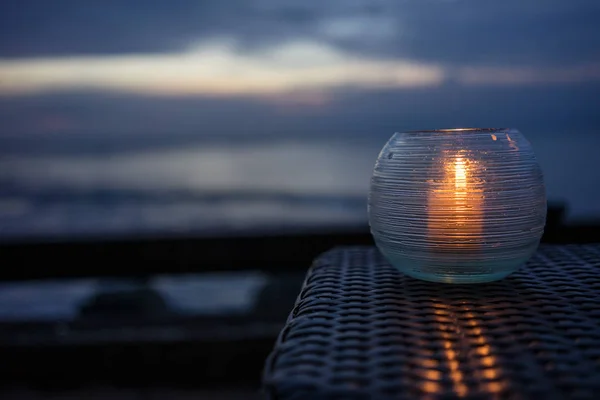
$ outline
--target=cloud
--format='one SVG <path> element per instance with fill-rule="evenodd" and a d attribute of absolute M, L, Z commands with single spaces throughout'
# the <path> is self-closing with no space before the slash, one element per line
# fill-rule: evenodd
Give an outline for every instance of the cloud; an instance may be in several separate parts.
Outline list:
<path fill-rule="evenodd" d="M 332 38 L 339 46 L 377 57 L 405 57 L 426 62 L 434 62 L 451 65 L 524 66 L 570 65 L 579 63 L 596 62 L 600 60 L 600 30 L 596 29 L 600 15 L 600 3 L 594 0 L 576 0 L 568 2 L 560 0 L 508 0 L 504 1 L 486 0 L 438 1 L 425 0 L 421 1 L 389 1 L 374 14 L 387 26 L 395 26 L 396 30 L 385 37 L 372 38 L 368 29 L 363 29 L 367 34 L 362 38 L 357 36 L 347 40 Z"/>
<path fill-rule="evenodd" d="M 427 64 L 506 66 L 556 66 L 600 62 L 600 33 L 596 24 L 600 17 L 600 4 L 595 0 L 505 0 L 461 0 L 453 1 L 431 0 L 384 0 L 380 1 L 358 0 L 350 2 L 335 0 L 324 2 L 297 0 L 283 3 L 273 0 L 232 0 L 225 2 L 214 0 L 133 1 L 106 0 L 99 2 L 83 2 L 76 0 L 9 0 L 0 3 L 0 58 L 165 53 L 181 52 L 195 44 L 221 37 L 233 37 L 237 52 L 249 52 L 291 41 L 314 41 L 331 45 L 366 58 L 408 59 Z"/>
<path fill-rule="evenodd" d="M 7 0 L 0 3 L 0 56 L 7 58 L 88 55 L 127 54 L 179 52 L 196 42 L 226 35 L 261 41 L 268 37 L 280 39 L 296 34 L 295 26 L 313 18 L 311 12 L 304 7 L 271 6 L 263 1 L 230 0 L 226 2 L 211 0 L 207 1 L 185 0 L 160 1 L 130 0 L 105 0 L 98 2 L 84 2 L 76 0 L 58 0 L 50 2 L 43 0 Z"/>
<path fill-rule="evenodd" d="M 128 56 L 78 57 L 4 61 L 0 63 L 0 94 L 14 94 L 47 90 L 84 87 L 119 90 L 131 92 L 157 94 L 269 94 L 295 90 L 323 90 L 338 86 L 377 87 L 409 87 L 440 84 L 444 78 L 443 71 L 439 67 L 401 60 L 372 60 L 355 56 L 326 45 L 313 42 L 293 42 L 250 54 L 237 54 L 228 41 L 216 41 L 183 53 Z"/>
<path fill-rule="evenodd" d="M 323 104 L 293 104 L 294 94 L 281 94 L 276 99 L 255 97 L 165 96 L 90 92 L 52 93 L 0 98 L 0 120 L 4 123 L 0 135 L 0 156 L 30 152 L 73 153 L 77 154 L 126 152 L 148 147 L 154 148 L 185 147 L 190 143 L 217 141 L 224 143 L 228 141 L 272 142 L 292 137 L 310 137 L 328 139 L 334 137 L 361 137 L 378 142 L 398 130 L 448 128 L 466 126 L 517 127 L 531 137 L 578 132 L 594 132 L 600 123 L 597 94 L 600 90 L 600 82 L 593 83 L 550 86 L 539 85 L 531 86 L 461 86 L 449 81 L 441 86 L 397 89 L 372 89 L 344 88 L 330 92 Z"/>
<path fill-rule="evenodd" d="M 595 24 L 600 18 L 600 3 L 594 0 L 508 0 L 501 2 L 490 0 L 395 0 L 343 2 L 336 0 L 326 2 L 259 0 L 204 1 L 182 0 L 163 2 L 145 0 L 88 2 L 76 0 L 12 0 L 0 2 L 0 118 L 4 134 L 73 132 L 162 134 L 169 132 L 201 136 L 250 132 L 256 135 L 310 132 L 369 132 L 370 128 L 392 131 L 404 126 L 418 128 L 475 124 L 547 128 L 574 125 L 583 130 L 600 123 L 596 98 L 600 76 L 600 33 Z"/>
<path fill-rule="evenodd" d="M 218 95 L 237 96 L 242 95 L 271 96 L 294 92 L 312 98 L 340 87 L 372 88 L 405 88 L 438 86 L 447 81 L 454 81 L 464 85 L 537 85 L 600 81 L 600 63 L 558 67 L 465 66 L 457 67 L 423 63 L 412 60 L 367 58 L 326 44 L 307 41 L 290 42 L 251 53 L 237 53 L 231 40 L 219 40 L 178 53 L 138 55 L 88 56 L 26 60 L 0 60 L 0 96 L 49 91 L 87 88 L 153 95 Z"/>

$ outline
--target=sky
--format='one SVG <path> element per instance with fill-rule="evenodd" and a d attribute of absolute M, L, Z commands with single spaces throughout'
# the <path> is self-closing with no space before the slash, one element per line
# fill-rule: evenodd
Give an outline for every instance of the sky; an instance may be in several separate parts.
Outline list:
<path fill-rule="evenodd" d="M 334 1 L 216 0 L 106 0 L 101 2 L 80 0 L 9 0 L 0 2 L 0 136 L 83 134 L 87 137 L 134 134 L 182 136 L 320 134 L 392 132 L 396 130 L 464 126 L 513 126 L 533 134 L 593 131 L 599 122 L 600 54 L 600 3 L 594 0 L 428 0 Z"/>

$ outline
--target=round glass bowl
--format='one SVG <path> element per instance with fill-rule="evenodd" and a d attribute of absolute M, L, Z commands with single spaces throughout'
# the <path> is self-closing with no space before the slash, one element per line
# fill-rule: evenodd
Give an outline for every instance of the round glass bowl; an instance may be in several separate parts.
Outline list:
<path fill-rule="evenodd" d="M 382 253 L 398 270 L 412 277 L 429 281 L 452 283 L 473 283 L 488 282 L 504 278 L 525 263 L 535 251 L 543 233 L 546 216 L 546 197 L 542 173 L 530 144 L 520 132 L 514 129 L 491 129 L 468 128 L 395 133 L 381 151 L 375 165 L 371 183 L 368 204 L 369 223 L 374 240 Z"/>

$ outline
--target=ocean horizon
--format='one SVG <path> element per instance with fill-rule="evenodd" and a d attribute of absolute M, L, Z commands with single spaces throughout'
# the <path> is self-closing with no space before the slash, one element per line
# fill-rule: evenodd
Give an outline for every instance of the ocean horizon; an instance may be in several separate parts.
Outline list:
<path fill-rule="evenodd" d="M 367 225 L 366 200 L 373 164 L 386 139 L 382 137 L 313 137 L 232 140 L 229 136 L 223 139 L 197 140 L 192 143 L 169 146 L 143 146 L 120 151 L 118 145 L 99 151 L 55 148 L 45 152 L 14 148 L 0 155 L 0 239 L 36 236 L 50 237 L 164 234 L 222 235 L 266 231 L 313 230 L 362 226 Z M 568 220 L 600 217 L 600 184 L 584 180 L 582 171 L 600 169 L 600 159 L 595 155 L 600 142 L 595 134 L 574 134 L 567 137 L 563 135 L 529 136 L 544 173 L 549 201 L 566 203 Z"/>

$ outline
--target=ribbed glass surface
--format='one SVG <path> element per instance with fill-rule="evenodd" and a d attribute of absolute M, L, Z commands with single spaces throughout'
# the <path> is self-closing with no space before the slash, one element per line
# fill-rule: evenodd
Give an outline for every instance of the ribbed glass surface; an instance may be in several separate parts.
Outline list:
<path fill-rule="evenodd" d="M 450 129 L 444 130 L 395 133 L 381 151 L 375 165 L 371 183 L 368 207 L 370 227 L 377 245 L 386 258 L 403 273 L 424 280 L 452 283 L 466 283 L 487 282 L 503 278 L 523 265 L 536 250 L 544 229 L 546 214 L 546 198 L 542 174 L 530 144 L 521 133 L 513 129 Z"/>

